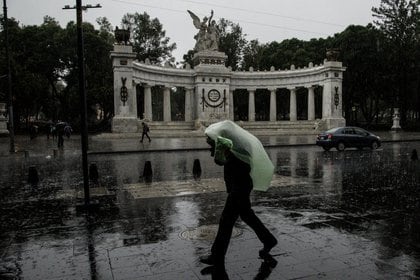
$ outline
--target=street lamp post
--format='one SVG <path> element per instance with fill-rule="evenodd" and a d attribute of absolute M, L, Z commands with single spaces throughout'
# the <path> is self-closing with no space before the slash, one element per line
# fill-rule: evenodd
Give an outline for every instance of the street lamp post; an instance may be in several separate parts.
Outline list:
<path fill-rule="evenodd" d="M 3 25 L 5 36 L 5 49 L 7 64 L 7 72 L 8 88 L 9 110 L 9 131 L 10 143 L 10 147 L 9 151 L 12 153 L 16 152 L 15 151 L 14 134 L 14 124 L 13 105 L 12 82 L 11 77 L 10 56 L 9 52 L 8 29 L 8 24 L 7 9 L 6 0 L 3 0 L 3 12 L 4 10 L 3 19 Z"/>
<path fill-rule="evenodd" d="M 81 134 L 82 156 L 83 181 L 84 183 L 84 191 L 85 207 L 90 205 L 89 183 L 88 166 L 87 153 L 88 145 L 87 112 L 86 95 L 85 88 L 84 55 L 83 47 L 84 45 L 83 39 L 82 18 L 82 10 L 85 10 L 89 8 L 98 8 L 102 7 L 99 4 L 95 6 L 88 5 L 86 6 L 82 6 L 82 0 L 76 0 L 76 4 L 77 26 L 77 44 L 78 66 L 79 92 L 80 103 L 81 109 Z M 75 9 L 67 5 L 62 9 Z"/>
<path fill-rule="evenodd" d="M 89 185 L 87 156 L 88 142 L 87 119 L 87 107 L 86 100 L 85 83 L 84 60 L 84 55 L 83 48 L 84 44 L 83 40 L 82 17 L 82 9 L 81 0 L 76 0 L 77 22 L 77 40 L 78 44 L 77 48 L 78 60 L 78 67 L 79 89 L 81 112 L 81 136 L 83 172 L 84 192 L 85 205 L 89 205 L 90 203 Z"/>

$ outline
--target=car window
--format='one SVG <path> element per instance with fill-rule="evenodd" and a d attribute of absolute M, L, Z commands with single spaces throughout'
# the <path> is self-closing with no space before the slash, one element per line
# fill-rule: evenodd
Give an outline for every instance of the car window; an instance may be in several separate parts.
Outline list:
<path fill-rule="evenodd" d="M 340 132 L 342 128 L 333 128 L 331 129 L 326 131 L 326 133 L 333 133 Z"/>
<path fill-rule="evenodd" d="M 370 134 L 366 131 L 361 129 L 354 128 L 356 129 L 354 129 L 356 134 L 358 135 L 365 136 L 369 135 Z"/>
<path fill-rule="evenodd" d="M 345 128 L 343 132 L 343 134 L 354 134 L 354 132 L 352 128 Z"/>

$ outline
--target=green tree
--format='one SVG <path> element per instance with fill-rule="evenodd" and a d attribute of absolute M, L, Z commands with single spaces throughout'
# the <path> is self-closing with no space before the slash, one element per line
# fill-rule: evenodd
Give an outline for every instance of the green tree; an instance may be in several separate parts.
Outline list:
<path fill-rule="evenodd" d="M 166 33 L 161 23 L 157 18 L 151 19 L 149 15 L 145 12 L 142 14 L 136 13 L 132 14 L 128 13 L 122 17 L 122 26 L 131 30 L 133 47 L 133 50 L 136 54 L 138 60 L 143 61 L 147 58 L 153 63 L 159 63 L 161 64 L 167 61 L 173 62 L 172 51 L 176 49 L 176 43 L 169 44 L 170 38 L 165 35 Z"/>
<path fill-rule="evenodd" d="M 325 50 L 328 46 L 330 44 L 329 39 L 312 39 L 309 41 L 304 41 L 293 38 L 291 39 L 287 39 L 280 42 L 275 41 L 262 45 L 260 59 L 262 59 L 258 62 L 260 70 L 269 70 L 273 66 L 277 69 L 288 69 L 292 64 L 298 67 L 305 67 L 311 62 L 315 64 L 321 64 L 325 57 Z"/>
<path fill-rule="evenodd" d="M 382 33 L 371 24 L 367 26 L 349 26 L 341 33 L 336 35 L 333 40 L 334 46 L 340 50 L 340 59 L 347 68 L 344 73 L 343 86 L 343 101 L 344 109 L 347 121 L 353 124 L 357 121 L 352 109 L 354 107 L 361 113 L 368 124 L 372 123 L 379 112 L 387 109 L 383 101 L 391 92 L 386 88 L 387 70 L 387 63 L 383 59 L 385 55 L 384 50 L 381 46 L 383 41 Z"/>
<path fill-rule="evenodd" d="M 374 22 L 384 34 L 386 39 L 385 44 L 390 59 L 389 61 L 394 67 L 390 69 L 392 76 L 391 78 L 393 89 L 395 93 L 394 106 L 400 107 L 401 111 L 401 120 L 403 124 L 406 122 L 407 112 L 413 109 L 413 105 L 419 102 L 412 102 L 414 97 L 418 98 L 419 93 L 415 94 L 418 87 L 413 85 L 419 82 L 419 62 L 416 58 L 420 39 L 418 34 L 420 17 L 419 8 L 420 2 L 417 0 L 382 0 L 379 7 L 372 7 L 373 16 L 377 18 Z"/>
<path fill-rule="evenodd" d="M 225 53 L 228 57 L 226 65 L 232 67 L 232 70 L 237 70 L 242 63 L 243 55 L 244 48 L 247 42 L 245 38 L 245 34 L 243 34 L 242 29 L 239 24 L 236 24 L 228 20 L 221 18 L 218 23 L 218 28 L 220 32 L 219 50 Z"/>
<path fill-rule="evenodd" d="M 26 26 L 20 27 L 16 24 L 9 27 L 10 41 L 9 39 L 12 71 L 12 83 L 14 99 L 14 112 L 16 127 L 19 128 L 20 119 L 29 120 L 29 116 L 34 116 L 38 118 L 40 112 L 43 112 L 47 118 L 53 117 L 50 110 L 49 112 L 50 105 L 56 91 L 56 82 L 63 70 L 63 66 L 59 59 L 59 54 L 62 47 L 59 41 L 57 40 L 60 36 L 62 29 L 54 19 L 46 16 L 43 23 L 39 26 Z"/>
<path fill-rule="evenodd" d="M 279 43 L 279 42 L 274 41 L 264 45 L 262 51 L 261 60 L 259 63 L 259 70 L 265 70 L 273 66 L 277 69 L 284 69 L 290 66 L 291 62 L 289 57 L 291 57 L 292 50 L 284 50 L 283 45 L 282 47 L 283 42 Z"/>
<path fill-rule="evenodd" d="M 96 110 L 99 109 L 103 112 L 103 122 L 107 122 L 113 115 L 113 86 L 112 63 L 109 54 L 112 48 L 113 37 L 108 28 L 101 28 L 97 31 L 91 23 L 83 23 L 84 48 L 85 60 L 85 69 L 86 89 L 89 123 L 91 126 L 95 123 L 96 115 Z M 67 26 L 62 40 L 68 42 L 70 47 L 63 51 L 63 57 L 66 67 L 66 75 L 62 78 L 65 80 L 66 86 L 59 96 L 59 101 L 61 105 L 61 118 L 72 122 L 78 124 L 80 120 L 79 111 L 74 109 L 79 108 L 78 69 L 76 50 L 77 39 L 76 32 L 76 24 L 70 21 Z"/>
<path fill-rule="evenodd" d="M 77 44 L 76 27 L 74 22 L 69 22 L 64 30 L 54 18 L 46 16 L 42 25 L 21 26 L 13 19 L 9 19 L 9 38 L 11 59 L 14 102 L 14 112 L 16 127 L 18 128 L 21 120 L 29 120 L 29 117 L 41 117 L 54 120 L 69 120 L 77 128 L 79 120 L 79 111 L 78 74 L 76 48 Z M 102 109 L 104 121 L 108 121 L 113 115 L 113 88 L 112 65 L 109 55 L 114 40 L 111 26 L 106 18 L 98 19 L 101 27 L 97 31 L 91 23 L 83 23 L 84 36 L 86 79 L 86 88 L 89 116 L 92 124 L 95 117 L 97 108 Z M 0 48 L 0 73 L 7 73 L 4 48 Z M 4 79 L 0 79 L 0 92 L 8 92 Z M 0 36 L 0 42 L 3 42 L 4 36 Z"/>
<path fill-rule="evenodd" d="M 48 87 L 45 92 L 39 92 L 42 103 L 40 108 L 47 118 L 55 119 L 57 113 L 48 109 L 52 109 L 51 103 L 55 103 L 59 88 L 57 83 L 63 76 L 65 70 L 65 66 L 60 59 L 60 53 L 66 43 L 61 40 L 63 30 L 55 19 L 45 15 L 43 24 L 38 27 L 35 26 L 31 27 L 23 28 L 26 45 L 25 45 L 26 49 L 22 56 L 27 57 L 26 63 L 21 63 L 21 65 L 25 65 L 35 75 L 39 75 L 41 78 L 37 81 L 44 84 L 45 80 L 48 82 L 44 85 Z M 27 55 L 28 49 L 31 49 L 31 55 Z M 34 34 L 34 37 L 30 38 L 30 34 Z"/>
<path fill-rule="evenodd" d="M 7 24 L 8 28 L 9 40 L 9 52 L 11 63 L 12 87 L 16 78 L 16 72 L 14 67 L 15 55 L 14 47 L 18 43 L 20 39 L 18 38 L 20 31 L 19 23 L 16 19 L 12 18 L 8 18 Z M 4 18 L 1 14 L 1 22 L 0 31 L 1 29 L 0 38 L 0 76 L 7 75 L 8 71 L 5 51 L 6 51 L 5 45 L 6 47 L 4 32 Z M 6 76 L 0 79 L 0 97 L 1 102 L 9 102 L 8 93 L 8 86 Z M 15 128 L 19 128 L 19 118 L 16 112 L 14 115 Z M 15 89 L 13 86 L 12 90 L 14 93 Z"/>
<path fill-rule="evenodd" d="M 195 51 L 193 50 L 188 50 L 187 54 L 184 54 L 183 57 L 183 63 L 184 65 L 188 64 L 192 67 L 194 66 L 193 59 L 193 55 L 194 57 Z"/>
<path fill-rule="evenodd" d="M 244 69 L 249 69 L 249 67 L 253 67 L 256 69 L 261 69 L 261 63 L 263 54 L 264 46 L 260 44 L 258 40 L 256 39 L 257 40 L 252 40 L 245 45 L 243 53 L 243 59 L 241 64 L 241 68 Z"/>
<path fill-rule="evenodd" d="M 99 30 L 101 34 L 107 34 L 105 35 L 112 34 L 113 30 L 112 26 L 108 19 L 105 17 L 100 17 L 96 19 L 96 22 L 99 26 Z"/>

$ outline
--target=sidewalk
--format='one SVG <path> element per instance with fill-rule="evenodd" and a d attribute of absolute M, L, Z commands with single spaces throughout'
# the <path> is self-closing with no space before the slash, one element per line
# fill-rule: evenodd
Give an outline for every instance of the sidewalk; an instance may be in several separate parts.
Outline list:
<path fill-rule="evenodd" d="M 2 179 L 9 173 L 15 173 L 16 185 L 7 186 L 4 181 L 1 189 L 2 201 L 0 212 L 0 279 L 196 279 L 220 279 L 201 273 L 206 266 L 198 262 L 199 257 L 207 254 L 215 234 L 225 197 L 222 178 L 154 182 L 150 184 L 125 182 L 119 186 L 111 174 L 104 174 L 101 184 L 116 195 L 99 198 L 102 206 L 90 215 L 78 211 L 76 206 L 81 202 L 66 195 L 69 191 L 67 183 L 80 167 L 80 139 L 77 135 L 65 140 L 63 156 L 68 162 L 54 160 L 53 153 L 56 143 L 41 136 L 32 141 L 27 137 L 17 136 L 16 141 L 19 153 L 8 155 L 8 139 L 0 138 Z M 352 165 L 342 170 L 343 159 L 335 156 L 328 158 L 321 152 L 310 162 L 316 165 L 314 174 L 294 176 L 276 175 L 268 192 L 253 194 L 253 210 L 277 237 L 280 243 L 271 251 L 278 264 L 272 268 L 257 257 L 261 245 L 253 232 L 241 221 L 236 224 L 226 260 L 226 272 L 231 279 L 420 279 L 420 245 L 417 208 L 417 193 L 411 191 L 417 188 L 408 173 L 398 174 L 396 168 L 385 161 L 386 153 L 371 163 L 368 151 Z M 119 157 L 122 167 L 116 165 L 110 168 L 124 168 L 131 163 L 126 153 L 187 150 L 197 153 L 208 148 L 204 137 L 186 138 L 153 138 L 151 143 L 141 143 L 134 138 L 102 137 L 91 137 L 89 153 L 101 160 L 107 157 Z M 34 188 L 26 184 L 24 151 L 28 151 L 29 159 L 51 157 L 46 163 L 52 179 L 57 170 L 65 169 L 66 180 L 53 180 L 47 185 Z M 315 135 L 293 136 L 258 136 L 266 147 L 288 147 L 302 145 L 314 145 Z M 420 141 L 420 133 L 386 133 L 379 133 L 383 142 Z M 369 188 L 353 184 L 357 179 L 378 169 L 383 170 L 369 184 Z M 395 192 L 386 185 L 394 176 L 399 176 L 398 184 L 404 186 Z M 4 199 L 21 190 L 25 191 L 26 199 L 14 200 Z M 310 163 L 296 155 L 296 168 L 300 170 Z M 75 179 L 80 191 L 82 183 Z M 331 183 L 321 180 L 325 175 Z M 365 169 L 356 169 L 365 164 Z"/>
<path fill-rule="evenodd" d="M 73 203 L 61 200 L 48 201 L 42 200 L 16 205 L 17 209 L 7 204 L 2 206 L 4 210 L 20 209 L 19 222 L 13 222 L 2 219 L 0 274 L 1 279 L 145 279 L 152 280 L 171 279 L 222 279 L 208 275 L 202 275 L 202 271 L 206 266 L 198 262 L 199 257 L 208 253 L 216 232 L 218 220 L 225 198 L 225 192 L 208 192 L 201 194 L 188 195 L 181 192 L 177 195 L 162 197 L 133 199 L 122 189 L 117 195 L 116 203 L 103 203 L 101 208 L 89 216 L 77 212 Z M 320 185 L 302 181 L 298 184 L 284 181 L 282 185 L 275 185 L 266 193 L 255 193 L 253 209 L 278 239 L 279 243 L 271 252 L 278 264 L 270 267 L 257 257 L 261 245 L 253 232 L 240 220 L 235 227 L 226 260 L 226 272 L 230 279 L 373 279 L 417 279 L 420 263 L 415 254 L 406 253 L 404 241 L 387 235 L 385 228 L 391 220 L 404 220 L 408 217 L 396 209 L 362 211 L 339 206 L 336 201 L 341 201 L 341 195 L 332 189 L 319 192 Z M 201 183 L 214 185 L 214 179 L 208 182 Z"/>
<path fill-rule="evenodd" d="M 95 154 L 118 153 L 130 153 L 162 151 L 205 150 L 208 148 L 204 135 L 200 136 L 197 134 L 193 137 L 187 137 L 169 138 L 160 136 L 156 138 L 151 134 L 152 140 L 150 143 L 146 141 L 142 143 L 138 142 L 142 134 L 116 134 L 104 133 L 106 134 L 93 135 L 89 136 L 89 145 L 88 154 Z M 54 149 L 57 149 L 56 142 L 51 139 L 47 140 L 45 135 L 41 135 L 31 141 L 27 135 L 17 135 L 15 141 L 16 149 L 18 153 L 22 153 L 27 150 L 30 154 L 41 155 L 52 155 Z M 265 147 L 311 146 L 309 145 L 315 145 L 316 138 L 316 134 L 308 134 L 304 135 L 280 135 L 276 136 L 268 135 L 256 135 Z M 399 132 L 384 131 L 374 133 L 381 137 L 382 143 L 393 142 L 405 142 L 420 141 L 420 132 Z M 64 151 L 73 154 L 81 153 L 80 135 L 72 135 L 70 139 L 65 139 Z M 5 156 L 9 155 L 9 140 L 6 136 L 0 139 L 0 156 Z"/>
<path fill-rule="evenodd" d="M 153 138 L 152 143 L 138 143 L 139 136 L 131 134 L 129 138 L 121 138 L 124 136 L 111 136 L 107 134 L 92 137 L 90 154 L 111 153 L 115 153 L 147 152 L 167 150 L 177 151 L 178 150 L 206 150 L 208 147 L 204 135 L 200 136 L 180 138 Z M 280 135 L 276 136 L 270 135 L 256 135 L 262 143 L 264 147 L 280 147 L 303 146 L 308 146 L 315 145 L 316 139 L 316 134 L 300 134 L 298 135 Z M 405 142 L 420 141 L 420 132 L 393 132 L 388 131 L 384 132 L 375 132 L 376 135 L 380 136 L 383 143 L 392 142 Z"/>

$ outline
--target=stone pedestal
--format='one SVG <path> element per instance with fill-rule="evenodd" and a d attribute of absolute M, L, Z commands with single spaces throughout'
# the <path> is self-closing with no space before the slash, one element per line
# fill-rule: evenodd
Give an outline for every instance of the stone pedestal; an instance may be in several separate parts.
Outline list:
<path fill-rule="evenodd" d="M 230 113 L 230 86 L 231 70 L 226 67 L 225 64 L 227 57 L 223 52 L 213 51 L 207 51 L 209 50 L 196 53 L 193 59 L 195 67 L 194 69 L 196 73 L 195 80 L 196 90 L 194 94 L 194 103 L 195 109 L 194 120 L 206 125 L 223 120 L 229 119 Z"/>
<path fill-rule="evenodd" d="M 342 102 L 342 85 L 343 71 L 342 62 L 334 61 L 325 61 L 323 66 L 327 69 L 324 74 L 325 76 L 323 87 L 322 121 L 319 123 L 325 126 L 325 129 L 332 129 L 330 128 L 345 126 L 346 122 L 343 117 Z"/>
<path fill-rule="evenodd" d="M 337 127 L 344 127 L 346 124 L 346 120 L 343 118 L 333 118 L 329 117 L 331 118 L 327 118 L 320 120 L 317 124 L 317 129 L 322 131 Z"/>
<path fill-rule="evenodd" d="M 227 55 L 223 52 L 206 50 L 205 51 L 201 51 L 194 54 L 193 58 L 193 62 L 195 66 L 198 65 L 219 65 L 225 67 L 225 63 L 227 58 Z"/>
<path fill-rule="evenodd" d="M 400 131 L 401 129 L 400 123 L 400 119 L 399 108 L 394 108 L 393 120 L 393 124 L 391 128 L 392 131 Z"/>
<path fill-rule="evenodd" d="M 0 135 L 9 135 L 9 132 L 7 128 L 7 118 L 4 116 L 6 112 L 6 103 L 0 103 Z"/>
<path fill-rule="evenodd" d="M 114 79 L 114 109 L 115 115 L 112 121 L 112 131 L 117 133 L 130 132 L 138 132 L 137 108 L 137 104 L 135 88 L 133 85 L 133 75 L 132 66 L 135 55 L 132 51 L 132 46 L 129 45 L 115 44 L 114 49 L 111 53 L 111 57 L 113 61 Z"/>
<path fill-rule="evenodd" d="M 139 122 L 137 118 L 131 117 L 125 117 L 117 116 L 112 119 L 111 127 L 112 125 L 112 132 L 117 133 L 135 133 L 139 131 Z"/>

